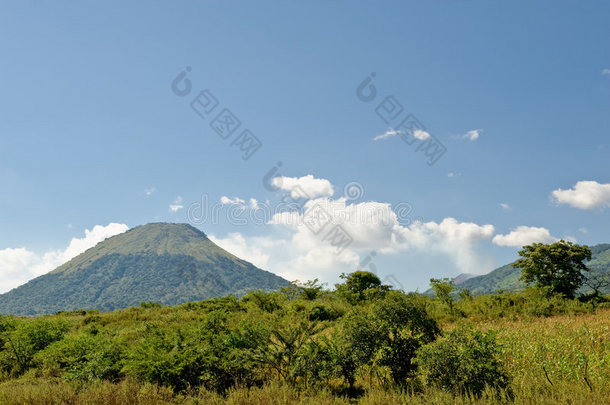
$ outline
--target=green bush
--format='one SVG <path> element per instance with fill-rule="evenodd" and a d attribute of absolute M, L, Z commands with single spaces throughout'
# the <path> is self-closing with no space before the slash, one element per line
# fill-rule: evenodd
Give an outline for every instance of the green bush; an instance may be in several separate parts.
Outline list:
<path fill-rule="evenodd" d="M 116 342 L 99 336 L 85 335 L 67 336 L 51 345 L 45 350 L 36 354 L 34 361 L 50 374 L 63 369 L 66 373 L 66 380 L 91 381 L 98 379 L 116 381 L 121 377 L 122 359 L 122 353 L 121 346 Z"/>
<path fill-rule="evenodd" d="M 200 385 L 203 366 L 201 355 L 197 350 L 197 346 L 192 344 L 180 331 L 173 331 L 153 325 L 147 324 L 143 338 L 133 347 L 128 350 L 123 368 L 121 372 L 125 374 L 134 376 L 140 380 L 164 386 L 168 386 L 178 390 L 182 390 Z"/>
<path fill-rule="evenodd" d="M 62 318 L 54 319 L 37 318 L 37 319 L 16 323 L 12 325 L 8 324 L 4 321 L 2 329 L 7 329 L 0 333 L 0 340 L 3 342 L 4 350 L 0 352 L 0 369 L 7 374 L 13 376 L 17 376 L 22 374 L 34 365 L 32 360 L 35 354 L 43 350 L 51 344 L 63 338 L 64 334 L 68 331 L 69 326 Z"/>
<path fill-rule="evenodd" d="M 434 341 L 440 332 L 439 328 L 435 320 L 428 315 L 424 299 L 414 294 L 407 294 L 391 291 L 373 305 L 369 313 L 361 311 L 354 311 L 346 317 L 343 328 L 346 338 L 347 350 L 353 352 L 352 357 L 358 360 L 358 364 L 377 364 L 389 368 L 391 379 L 397 384 L 403 384 L 410 375 L 415 371 L 416 367 L 412 361 L 418 348 L 424 344 Z"/>
<path fill-rule="evenodd" d="M 426 382 L 457 393 L 463 394 L 468 393 L 477 396 L 481 394 L 487 386 L 502 390 L 509 386 L 509 378 L 502 364 L 498 359 L 499 349 L 494 333 L 490 332 L 484 333 L 480 331 L 475 331 L 470 328 L 460 328 L 452 331 L 447 337 L 424 346 L 418 350 L 415 362 L 418 364 L 420 371 Z"/>
<path fill-rule="evenodd" d="M 320 321 L 335 320 L 340 317 L 340 314 L 333 308 L 323 304 L 314 304 L 311 308 L 309 314 L 309 319 L 313 321 L 315 320 Z"/>

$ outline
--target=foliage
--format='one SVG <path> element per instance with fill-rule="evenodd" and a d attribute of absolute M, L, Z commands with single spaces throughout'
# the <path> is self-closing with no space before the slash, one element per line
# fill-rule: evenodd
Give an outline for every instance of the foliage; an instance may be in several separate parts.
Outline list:
<path fill-rule="evenodd" d="M 382 366 L 388 367 L 393 382 L 397 384 L 403 384 L 416 368 L 412 361 L 416 351 L 421 345 L 433 341 L 440 331 L 436 323 L 427 313 L 424 302 L 414 294 L 407 295 L 399 292 L 392 291 L 386 295 L 385 299 L 374 303 L 369 313 L 353 312 L 346 318 L 343 330 L 347 337 L 347 346 L 355 353 L 357 358 L 368 363 L 377 363 Z"/>
<path fill-rule="evenodd" d="M 467 393 L 478 396 L 489 386 L 498 389 L 506 389 L 509 384 L 509 378 L 502 364 L 498 359 L 500 352 L 494 332 L 485 333 L 467 328 L 462 328 L 451 331 L 447 337 L 422 347 L 418 351 L 416 361 L 420 368 L 422 374 L 427 382 L 458 393 Z"/>
<path fill-rule="evenodd" d="M 0 317 L 0 403 L 347 403 L 358 398 L 363 403 L 423 403 L 427 401 L 438 403 L 465 403 L 469 397 L 419 383 L 424 368 L 414 361 L 421 347 L 435 347 L 442 326 L 449 340 L 456 321 L 468 320 L 476 324 L 463 341 L 471 349 L 483 344 L 473 337 L 479 330 L 486 337 L 489 330 L 497 332 L 500 351 L 493 357 L 502 363 L 513 384 L 497 389 L 487 388 L 480 393 L 480 399 L 509 400 L 511 388 L 526 403 L 537 403 L 534 393 L 551 393 L 542 365 L 556 388 L 560 385 L 582 394 L 578 387 L 583 384 L 592 399 L 609 384 L 610 323 L 604 303 L 579 301 L 542 289 L 534 288 L 518 293 L 495 294 L 456 300 L 454 314 L 442 301 L 416 293 L 406 294 L 373 282 L 373 287 L 361 281 L 369 277 L 365 273 L 361 279 L 353 278 L 352 291 L 343 283 L 335 290 L 318 289 L 318 283 L 294 285 L 279 292 L 254 291 L 240 297 L 229 296 L 182 304 L 174 307 L 145 304 L 113 312 L 75 311 L 37 318 Z M 571 394 L 563 389 L 555 402 L 567 402 Z M 596 391 L 590 391 L 583 379 L 586 370 L 587 380 Z M 84 401 L 81 392 L 89 393 Z"/>
<path fill-rule="evenodd" d="M 448 307 L 450 312 L 453 313 L 454 311 L 454 300 L 451 294 L 455 289 L 455 285 L 452 279 L 448 278 L 439 279 L 431 278 L 430 280 L 430 284 L 434 292 L 437 299 L 438 299 Z"/>
<path fill-rule="evenodd" d="M 3 331 L 0 339 L 4 344 L 3 350 L 0 353 L 0 366 L 5 373 L 9 375 L 16 376 L 22 374 L 34 365 L 33 362 L 34 355 L 43 350 L 53 343 L 62 339 L 65 333 L 68 329 L 68 325 L 62 318 L 56 319 L 49 319 L 41 318 L 24 322 L 14 323 L 5 321 L 2 327 Z"/>
<path fill-rule="evenodd" d="M 562 240 L 552 244 L 535 243 L 524 247 L 518 254 L 522 257 L 514 262 L 513 266 L 522 269 L 521 278 L 525 283 L 534 283 L 539 287 L 550 287 L 551 291 L 562 294 L 569 298 L 573 298 L 576 291 L 583 283 L 586 278 L 583 272 L 590 271 L 585 264 L 586 260 L 591 259 L 591 250 L 586 246 L 581 246 Z"/>
<path fill-rule="evenodd" d="M 355 303 L 370 299 L 377 298 L 383 296 L 384 292 L 388 291 L 389 287 L 381 284 L 381 280 L 373 273 L 365 271 L 357 271 L 347 274 L 344 273 L 339 276 L 346 281 L 341 284 L 337 284 L 336 287 L 337 294 L 349 301 L 351 303 Z"/>
<path fill-rule="evenodd" d="M 121 346 L 117 345 L 111 340 L 96 334 L 94 335 L 90 334 L 71 335 L 50 345 L 47 350 L 35 354 L 35 362 L 48 373 L 53 374 L 57 372 L 65 371 L 66 379 L 83 381 L 88 382 L 101 379 L 117 382 L 122 375 L 121 370 L 123 363 L 123 355 Z"/>
<path fill-rule="evenodd" d="M 459 287 L 463 289 L 469 289 L 473 295 L 490 294 L 494 293 L 500 289 L 509 292 L 514 292 L 523 290 L 525 286 L 519 279 L 520 275 L 520 269 L 515 268 L 511 265 L 507 265 L 498 268 L 487 274 L 471 278 L 459 284 Z M 590 275 L 606 275 L 610 274 L 610 244 L 600 244 L 590 247 L 593 256 L 586 263 Z M 600 288 L 600 294 L 610 294 L 610 286 Z M 589 287 L 585 285 L 577 292 L 585 294 L 591 291 Z"/>

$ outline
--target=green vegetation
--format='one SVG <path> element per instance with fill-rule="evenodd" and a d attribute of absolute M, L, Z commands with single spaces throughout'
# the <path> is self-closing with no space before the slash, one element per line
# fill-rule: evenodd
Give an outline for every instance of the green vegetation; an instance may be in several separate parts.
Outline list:
<path fill-rule="evenodd" d="M 94 299 L 109 298 L 112 305 L 131 303 L 131 307 L 110 312 L 86 309 L 68 310 L 36 318 L 0 316 L 0 404 L 128 403 L 157 404 L 272 404 L 511 403 L 605 403 L 610 393 L 610 301 L 601 294 L 606 279 L 586 277 L 585 259 L 599 267 L 609 249 L 588 248 L 561 241 L 555 244 L 525 246 L 515 266 L 523 267 L 522 278 L 532 285 L 515 292 L 474 295 L 451 279 L 430 279 L 435 296 L 393 290 L 372 273 L 363 271 L 340 275 L 343 281 L 330 290 L 317 281 L 282 283 L 282 287 L 271 292 L 274 278 L 223 251 L 192 227 L 152 224 L 111 239 L 51 273 L 43 285 L 52 285 L 61 300 L 80 298 L 74 291 L 60 292 L 76 279 L 84 285 L 107 285 Z M 218 283 L 231 282 L 236 294 L 202 300 L 197 299 L 204 286 L 220 286 L 205 278 L 205 269 L 219 268 Z M 28 301 L 34 312 L 50 307 L 41 290 Z M 588 282 L 593 293 L 577 294 L 582 284 Z M 190 264 L 170 272 L 175 259 Z M 120 301 L 116 292 L 126 295 L 132 289 L 136 296 Z M 250 281 L 265 288 L 244 292 Z M 188 298 L 193 300 L 173 307 L 166 303 Z M 115 260 L 128 266 L 122 272 L 111 263 Z M 36 279 L 28 288 L 37 288 Z"/>
<path fill-rule="evenodd" d="M 521 273 L 520 269 L 510 264 L 498 268 L 485 275 L 474 277 L 466 280 L 458 285 L 458 289 L 468 289 L 473 295 L 486 294 L 492 294 L 500 290 L 508 292 L 522 291 L 526 286 L 520 279 Z M 579 294 L 585 294 L 593 292 L 593 286 L 598 283 L 588 283 L 589 279 L 596 280 L 596 279 L 607 280 L 610 276 L 610 244 L 600 244 L 595 246 L 590 247 L 591 253 L 591 259 L 586 262 L 586 266 L 590 271 L 586 273 L 587 277 L 583 286 L 576 292 Z M 599 286 L 599 294 L 610 294 L 610 283 L 602 282 Z"/>
<path fill-rule="evenodd" d="M 499 360 L 500 349 L 497 343 L 495 333 L 489 332 L 474 331 L 470 329 L 460 328 L 449 332 L 448 336 L 422 348 L 419 352 L 416 360 L 426 381 L 431 384 L 453 392 L 469 393 L 478 396 L 488 387 L 501 390 L 509 387 L 510 380 L 502 364 Z"/>
<path fill-rule="evenodd" d="M 100 403 L 283 404 L 304 403 L 328 404 L 431 403 L 546 403 L 571 402 L 601 403 L 610 393 L 610 322 L 608 304 L 569 299 L 548 289 L 531 288 L 518 293 L 452 298 L 451 310 L 445 299 L 392 290 L 371 273 L 361 272 L 344 275 L 344 282 L 329 291 L 315 281 L 290 285 L 277 292 L 253 291 L 241 297 L 228 296 L 174 306 L 165 306 L 143 301 L 140 306 L 104 313 L 93 310 L 80 310 L 35 318 L 0 317 L 0 404 Z M 444 280 L 438 280 L 437 286 L 446 287 Z"/>
<path fill-rule="evenodd" d="M 0 296 L 0 314 L 34 315 L 54 313 L 58 311 L 86 308 L 108 311 L 137 305 L 141 302 L 157 302 L 166 306 L 228 295 L 240 296 L 251 290 L 278 290 L 289 282 L 271 273 L 261 270 L 221 249 L 197 229 L 185 224 L 150 224 L 135 228 L 104 241 L 51 272 Z"/>
<path fill-rule="evenodd" d="M 519 251 L 520 259 L 513 263 L 514 267 L 522 269 L 520 279 L 526 283 L 535 283 L 537 287 L 548 287 L 550 291 L 564 295 L 569 298 L 573 298 L 576 292 L 583 284 L 586 279 L 585 273 L 589 271 L 584 262 L 591 259 L 591 250 L 586 246 L 582 246 L 561 240 L 550 245 L 539 243 L 525 246 Z"/>
<path fill-rule="evenodd" d="M 443 303 L 446 305 L 450 313 L 453 314 L 455 309 L 454 304 L 454 300 L 451 294 L 456 288 L 455 284 L 452 280 L 448 278 L 440 279 L 435 279 L 433 278 L 429 280 L 436 297 Z M 464 291 L 469 291 L 467 290 L 461 290 Z"/>

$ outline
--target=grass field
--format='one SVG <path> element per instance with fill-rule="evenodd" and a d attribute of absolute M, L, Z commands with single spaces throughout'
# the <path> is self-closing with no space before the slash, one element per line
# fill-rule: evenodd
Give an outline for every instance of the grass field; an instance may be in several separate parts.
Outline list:
<path fill-rule="evenodd" d="M 381 404 L 405 403 L 422 404 L 478 403 L 489 404 L 513 402 L 517 404 L 610 404 L 610 309 L 598 309 L 595 313 L 546 317 L 525 316 L 518 319 L 479 320 L 473 323 L 475 329 L 496 331 L 501 348 L 501 360 L 512 380 L 511 388 L 515 397 L 506 392 L 488 391 L 478 398 L 448 392 L 432 387 L 418 387 L 415 382 L 411 392 L 385 388 L 364 378 L 358 382 L 364 388 L 362 396 L 350 399 L 324 390 L 311 391 L 292 388 L 288 385 L 275 382 L 254 388 L 233 388 L 225 396 L 202 389 L 174 393 L 170 388 L 126 378 L 117 383 L 99 380 L 86 383 L 66 380 L 60 376 L 44 375 L 34 370 L 16 379 L 5 379 L 0 385 L 0 404 L 161 404 L 165 403 L 180 404 Z M 442 326 L 444 330 L 454 328 L 457 323 L 445 322 Z M 117 313 L 100 316 L 117 316 Z"/>

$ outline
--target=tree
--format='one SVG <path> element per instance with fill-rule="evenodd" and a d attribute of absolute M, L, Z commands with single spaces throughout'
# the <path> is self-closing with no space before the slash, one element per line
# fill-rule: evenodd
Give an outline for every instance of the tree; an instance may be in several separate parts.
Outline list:
<path fill-rule="evenodd" d="M 378 297 L 382 296 L 384 292 L 389 291 L 389 286 L 382 285 L 378 276 L 373 273 L 365 271 L 356 271 L 349 274 L 344 273 L 339 276 L 346 281 L 341 284 L 336 284 L 336 290 L 339 295 L 342 296 L 350 302 L 354 303 L 365 300 L 369 298 Z"/>
<path fill-rule="evenodd" d="M 453 298 L 451 294 L 455 288 L 455 285 L 452 279 L 448 278 L 439 279 L 431 278 L 430 280 L 430 284 L 435 293 L 436 297 L 443 303 L 448 306 L 451 313 L 455 312 L 454 311 L 454 302 Z"/>
<path fill-rule="evenodd" d="M 301 295 L 300 293 L 301 298 L 308 300 L 315 300 L 320 295 L 324 288 L 324 284 L 319 284 L 317 277 L 316 279 L 308 281 L 302 284 L 297 285 L 301 290 Z"/>
<path fill-rule="evenodd" d="M 585 279 L 584 284 L 592 290 L 591 297 L 597 297 L 601 296 L 602 290 L 610 286 L 610 273 L 592 273 Z"/>
<path fill-rule="evenodd" d="M 560 293 L 569 298 L 573 298 L 577 289 L 582 285 L 586 277 L 583 273 L 589 271 L 584 262 L 591 259 L 591 251 L 586 245 L 582 246 L 561 240 L 552 244 L 535 243 L 524 247 L 518 254 L 522 257 L 512 264 L 515 268 L 521 268 L 521 275 L 520 279 L 526 283 L 534 283 L 538 287 L 549 287 L 552 292 Z"/>
<path fill-rule="evenodd" d="M 471 300 L 472 298 L 472 294 L 469 289 L 461 289 L 458 294 L 461 300 Z"/>

